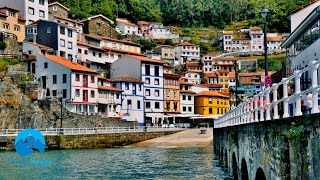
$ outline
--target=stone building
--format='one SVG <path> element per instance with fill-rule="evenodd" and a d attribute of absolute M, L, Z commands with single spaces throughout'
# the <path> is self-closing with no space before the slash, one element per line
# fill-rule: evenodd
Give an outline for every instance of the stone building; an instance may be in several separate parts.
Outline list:
<path fill-rule="evenodd" d="M 58 2 L 52 2 L 54 3 L 50 3 L 48 6 L 49 15 L 55 16 L 54 15 L 65 17 L 67 18 L 69 14 L 70 9 L 63 5 Z"/>
<path fill-rule="evenodd" d="M 99 15 L 88 17 L 88 18 L 81 21 L 80 22 L 84 24 L 83 33 L 91 35 L 101 36 L 113 38 L 118 38 L 116 37 L 120 34 L 111 26 L 115 23 L 113 21 L 104 16 L 100 14 Z"/>

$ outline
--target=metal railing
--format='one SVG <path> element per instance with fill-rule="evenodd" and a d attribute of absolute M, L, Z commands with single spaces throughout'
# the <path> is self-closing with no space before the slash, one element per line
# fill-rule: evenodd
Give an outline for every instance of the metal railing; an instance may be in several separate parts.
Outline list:
<path fill-rule="evenodd" d="M 319 107 L 318 98 L 320 86 L 317 72 L 320 62 L 320 60 L 316 60 L 311 62 L 308 66 L 301 70 L 296 70 L 293 75 L 287 78 L 283 78 L 280 83 L 274 83 L 271 87 L 267 87 L 261 92 L 246 101 L 214 121 L 214 127 L 219 128 L 238 125 L 257 122 L 297 116 L 301 116 L 304 113 L 314 114 L 319 112 Z M 294 85 L 291 90 L 295 93 L 288 94 L 289 89 L 288 88 L 291 83 Z M 308 103 L 309 106 L 302 106 L 302 103 Z M 282 96 L 281 97 L 277 91 L 282 92 Z M 307 110 L 302 111 L 302 108 L 307 108 Z M 279 90 L 279 86 L 284 86 Z M 307 78 L 311 76 L 311 79 Z"/>
<path fill-rule="evenodd" d="M 36 129 L 39 130 L 42 134 L 43 135 L 57 135 L 61 134 L 66 135 L 73 135 L 92 134 L 99 134 L 120 133 L 127 133 L 148 132 L 157 132 L 174 131 L 178 131 L 185 130 L 185 128 L 174 127 L 170 127 L 166 128 L 158 126 L 139 126 L 135 127 L 106 127 L 86 128 L 56 128 Z M 17 136 L 23 129 L 0 129 L 0 136 Z"/>

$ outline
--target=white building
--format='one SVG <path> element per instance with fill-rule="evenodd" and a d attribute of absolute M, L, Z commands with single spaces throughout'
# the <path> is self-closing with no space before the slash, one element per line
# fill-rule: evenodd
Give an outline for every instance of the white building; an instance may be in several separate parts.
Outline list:
<path fill-rule="evenodd" d="M 97 72 L 59 56 L 52 55 L 48 55 L 44 56 L 40 54 L 38 54 L 35 62 L 32 62 L 30 65 L 36 67 L 35 72 L 36 77 L 39 79 L 42 85 L 42 90 L 39 92 L 38 97 L 39 99 L 50 98 L 57 98 L 62 97 L 67 109 L 72 112 L 82 114 L 98 114 L 98 83 Z"/>
<path fill-rule="evenodd" d="M 177 60 L 177 61 L 174 62 L 174 65 L 180 65 L 186 63 L 187 61 L 194 60 L 200 60 L 200 47 L 201 46 L 188 43 L 184 43 L 180 44 L 179 43 L 176 47 L 175 45 L 175 56 Z"/>
<path fill-rule="evenodd" d="M 232 50 L 232 43 L 233 35 L 233 31 L 225 31 L 224 29 L 223 34 L 223 49 L 224 51 L 231 52 Z"/>
<path fill-rule="evenodd" d="M 188 78 L 188 82 L 194 84 L 200 84 L 201 82 L 201 73 L 197 70 L 189 70 L 185 73 L 185 77 Z"/>
<path fill-rule="evenodd" d="M 267 40 L 267 42 L 268 52 L 273 51 L 280 51 L 282 50 L 281 45 L 283 41 L 282 37 L 276 36 L 278 37 L 269 37 L 268 35 Z"/>
<path fill-rule="evenodd" d="M 292 75 L 296 70 L 300 70 L 309 65 L 312 61 L 320 59 L 319 47 L 320 45 L 320 39 L 319 41 L 320 35 L 319 26 L 320 22 L 319 17 L 320 19 L 320 14 L 319 12 L 320 6 L 316 7 L 309 15 L 306 14 L 307 18 L 298 25 L 293 33 L 283 42 L 281 46 L 286 49 L 287 57 L 286 61 L 287 61 L 286 67 L 287 69 L 287 75 Z M 301 77 L 301 85 L 302 91 L 307 85 L 308 81 L 310 81 L 311 71 L 307 72 L 309 73 L 304 73 Z M 319 74 L 320 74 L 318 69 L 318 82 L 319 80 Z"/>
<path fill-rule="evenodd" d="M 98 77 L 98 93 L 99 91 L 98 108 L 99 113 L 102 117 L 117 118 L 121 119 L 120 118 L 121 103 L 122 95 L 123 90 L 119 89 L 120 88 L 111 87 L 111 84 L 109 79 L 99 76 Z"/>
<path fill-rule="evenodd" d="M 36 21 L 40 19 L 48 20 L 48 0 L 1 0 L 1 6 L 5 6 L 19 10 L 19 15 L 25 19 L 26 19 L 26 25 L 27 25 Z"/>
<path fill-rule="evenodd" d="M 140 126 L 145 126 L 144 115 L 144 85 L 143 81 L 140 80 L 135 78 L 129 77 L 117 77 L 111 79 L 112 85 L 115 88 L 119 88 L 123 91 L 122 95 L 121 104 L 120 116 L 122 120 L 130 121 L 134 121 L 138 122 Z"/>
<path fill-rule="evenodd" d="M 163 116 L 164 108 L 164 97 L 163 93 L 164 91 L 164 87 L 163 66 L 164 62 L 160 60 L 156 60 L 141 56 L 126 55 L 120 59 L 111 64 L 111 77 L 114 78 L 120 77 L 127 76 L 142 80 L 144 83 L 144 95 L 145 99 L 144 100 L 146 119 L 146 124 L 158 124 L 162 120 L 157 118 Z"/>
<path fill-rule="evenodd" d="M 203 72 L 205 73 L 209 73 L 213 71 L 213 67 L 212 64 L 213 66 L 213 61 L 212 61 L 214 57 L 213 56 L 209 54 L 206 54 L 201 57 L 201 61 L 203 65 Z"/>
<path fill-rule="evenodd" d="M 250 27 L 249 36 L 250 34 L 251 42 L 251 50 L 254 51 L 262 51 L 264 46 L 264 38 L 263 40 L 264 36 L 262 29 L 259 27 Z"/>
<path fill-rule="evenodd" d="M 316 0 L 312 1 L 311 1 L 306 4 L 301 6 L 293 11 L 290 17 L 291 25 L 291 33 L 304 21 L 306 17 L 320 5 L 320 1 Z"/>
<path fill-rule="evenodd" d="M 194 114 L 194 98 L 195 92 L 191 91 L 191 86 L 193 85 L 189 83 L 185 80 L 182 80 L 186 78 L 181 78 L 180 82 L 179 80 L 180 88 L 180 110 L 181 114 Z"/>
<path fill-rule="evenodd" d="M 178 40 L 179 38 L 179 34 L 173 32 L 171 28 L 169 27 L 163 26 L 163 24 L 161 23 L 150 23 L 149 26 L 150 27 L 149 34 L 149 38 L 152 39 L 171 39 Z"/>
<path fill-rule="evenodd" d="M 135 24 L 130 22 L 126 19 L 122 19 L 118 18 L 120 19 L 116 19 L 117 26 L 116 29 L 119 34 L 124 35 L 138 35 L 138 25 Z"/>
<path fill-rule="evenodd" d="M 56 22 L 67 25 L 68 26 L 71 28 L 75 28 L 77 31 L 77 33 L 82 33 L 83 31 L 83 23 L 78 22 L 80 21 L 75 20 L 65 17 L 57 15 L 50 15 L 49 17 L 49 21 L 50 20 L 54 22 Z"/>

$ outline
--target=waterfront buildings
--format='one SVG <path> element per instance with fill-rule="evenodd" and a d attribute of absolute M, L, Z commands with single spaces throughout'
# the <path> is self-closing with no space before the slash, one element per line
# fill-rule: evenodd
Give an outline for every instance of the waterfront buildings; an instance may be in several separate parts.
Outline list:
<path fill-rule="evenodd" d="M 14 34 L 15 35 L 18 42 L 22 42 L 24 40 L 25 36 L 25 29 L 24 25 L 25 23 L 25 19 L 20 16 L 19 15 L 19 10 L 14 9 L 7 7 L 0 7 L 0 32 L 3 31 Z"/>
<path fill-rule="evenodd" d="M 195 96 L 195 112 L 196 114 L 200 114 L 206 116 L 219 116 L 224 114 L 229 111 L 230 107 L 229 102 L 229 96 L 224 95 L 216 91 L 202 91 L 204 92 L 197 93 Z"/>
<path fill-rule="evenodd" d="M 27 25 L 36 21 L 40 19 L 47 20 L 48 20 L 48 0 L 1 0 L 1 6 L 13 8 L 14 9 L 19 10 L 19 16 L 26 20 L 25 23 L 25 25 Z"/>
<path fill-rule="evenodd" d="M 192 83 L 188 83 L 187 79 L 182 77 L 179 81 L 180 87 L 180 110 L 181 114 L 190 114 L 190 115 L 194 114 L 194 95 L 196 93 L 191 90 Z"/>
<path fill-rule="evenodd" d="M 91 69 L 76 63 L 75 63 L 68 59 L 59 56 L 53 55 L 45 55 L 37 54 L 37 57 L 35 61 L 31 63 L 31 67 L 35 67 L 35 74 L 36 78 L 40 80 L 42 88 L 39 90 L 38 99 L 51 98 L 62 98 L 62 100 L 65 104 L 66 109 L 70 111 L 75 113 L 91 115 L 98 114 L 98 73 Z"/>
<path fill-rule="evenodd" d="M 103 117 L 116 118 L 120 118 L 120 115 L 122 95 L 123 90 L 115 87 L 112 87 L 109 79 L 105 78 L 101 76 L 98 76 L 98 91 L 99 95 L 98 100 L 98 110 L 99 114 Z"/>
<path fill-rule="evenodd" d="M 175 56 L 177 60 L 174 65 L 179 65 L 184 64 L 188 61 L 193 60 L 200 60 L 200 46 L 185 42 L 186 43 L 182 43 L 175 46 Z"/>
<path fill-rule="evenodd" d="M 122 92 L 123 90 L 122 95 L 120 103 L 121 105 L 121 109 L 119 114 L 122 120 L 130 121 L 134 121 L 138 122 L 140 126 L 144 126 L 145 125 L 144 116 L 144 82 L 139 79 L 130 77 L 116 77 L 111 79 L 111 83 L 113 88 L 116 88 L 121 90 Z"/>
<path fill-rule="evenodd" d="M 167 113 L 180 113 L 181 109 L 180 108 L 180 87 L 179 80 L 181 76 L 176 74 L 170 73 L 164 73 L 164 90 L 165 94 L 164 99 L 164 112 Z"/>
<path fill-rule="evenodd" d="M 155 60 L 144 56 L 126 55 L 118 60 L 111 64 L 111 68 L 110 72 L 111 74 L 111 78 L 115 78 L 125 76 L 127 76 L 142 80 L 144 83 L 144 97 L 145 95 L 144 101 L 146 121 L 147 124 L 161 123 L 164 120 L 157 118 L 162 116 L 164 111 L 164 83 L 163 68 L 164 62 L 160 60 Z"/>

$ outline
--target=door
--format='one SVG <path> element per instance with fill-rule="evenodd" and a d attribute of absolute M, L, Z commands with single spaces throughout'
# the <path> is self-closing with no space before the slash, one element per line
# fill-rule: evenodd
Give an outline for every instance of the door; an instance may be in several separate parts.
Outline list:
<path fill-rule="evenodd" d="M 83 87 L 88 87 L 88 75 L 83 75 Z"/>
<path fill-rule="evenodd" d="M 31 71 L 34 75 L 35 74 L 36 68 L 35 67 L 35 63 L 32 63 L 31 66 Z"/>
<path fill-rule="evenodd" d="M 83 100 L 84 102 L 88 102 L 88 90 L 83 90 Z"/>
<path fill-rule="evenodd" d="M 41 80 L 42 84 L 42 88 L 45 89 L 46 89 L 46 76 L 42 76 Z"/>

